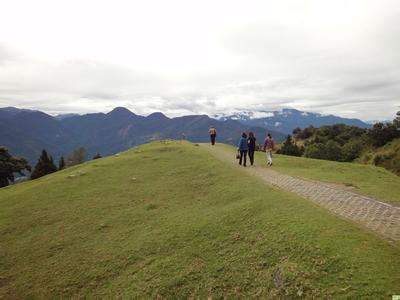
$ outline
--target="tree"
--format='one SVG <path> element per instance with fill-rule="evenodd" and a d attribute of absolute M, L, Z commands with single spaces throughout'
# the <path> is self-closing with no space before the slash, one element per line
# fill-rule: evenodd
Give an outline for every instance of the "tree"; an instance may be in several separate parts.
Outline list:
<path fill-rule="evenodd" d="M 398 111 L 395 118 L 393 122 L 398 132 L 399 130 L 400 132 L 400 111 Z"/>
<path fill-rule="evenodd" d="M 10 182 L 14 182 L 15 178 L 13 173 L 17 173 L 22 176 L 26 175 L 23 172 L 24 170 L 31 171 L 31 168 L 25 158 L 13 157 L 10 153 L 9 155 L 8 149 L 4 147 L 0 147 L 0 188 L 3 187 L 8 186 Z"/>
<path fill-rule="evenodd" d="M 57 168 L 55 164 L 52 156 L 50 156 L 50 165 L 53 166 L 54 166 L 54 170 L 57 171 Z"/>
<path fill-rule="evenodd" d="M 277 151 L 278 154 L 281 154 L 295 156 L 300 156 L 302 155 L 304 150 L 295 144 L 292 139 L 291 135 L 288 135 L 286 140 L 283 145 L 282 148 Z"/>
<path fill-rule="evenodd" d="M 300 128 L 296 128 L 294 133 L 296 137 L 296 138 L 301 139 L 307 139 L 313 136 L 316 131 L 316 130 L 311 124 L 309 127 L 305 128 L 301 131 L 297 130 Z"/>
<path fill-rule="evenodd" d="M 97 159 L 102 158 L 102 157 L 98 152 L 93 158 L 93 160 Z"/>
<path fill-rule="evenodd" d="M 63 156 L 61 156 L 61 157 L 58 164 L 58 170 L 61 170 L 65 168 L 65 161 Z"/>
<path fill-rule="evenodd" d="M 83 163 L 86 159 L 87 155 L 87 152 L 85 148 L 84 147 L 80 147 L 76 149 L 67 157 L 67 165 L 70 166 L 71 166 Z"/>
<path fill-rule="evenodd" d="M 31 175 L 31 179 L 35 179 L 57 171 L 57 169 L 55 165 L 51 156 L 49 157 L 46 151 L 47 150 L 42 150 L 41 156 L 40 156 L 36 165 Z"/>
<path fill-rule="evenodd" d="M 293 129 L 292 133 L 295 138 L 299 138 L 299 134 L 300 135 L 302 131 L 301 128 L 297 127 L 298 128 Z"/>
<path fill-rule="evenodd" d="M 363 146 L 361 141 L 359 140 L 354 140 L 356 141 L 351 141 L 345 144 L 342 148 L 342 160 L 345 161 L 349 162 L 352 161 L 360 156 Z"/>
<path fill-rule="evenodd" d="M 397 129 L 395 124 L 391 123 L 387 123 L 385 124 L 381 122 L 374 124 L 373 128 L 368 131 L 368 136 L 370 139 L 371 144 L 376 147 L 380 147 L 391 141 L 396 138 L 400 137 L 400 131 L 398 130 Z"/>

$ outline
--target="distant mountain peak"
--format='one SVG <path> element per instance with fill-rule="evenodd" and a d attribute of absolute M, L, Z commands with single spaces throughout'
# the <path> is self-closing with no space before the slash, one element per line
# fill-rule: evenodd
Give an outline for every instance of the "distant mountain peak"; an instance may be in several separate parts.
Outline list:
<path fill-rule="evenodd" d="M 137 116 L 133 112 L 124 107 L 115 107 L 113 110 L 106 114 L 112 116 L 124 117 L 128 117 Z"/>
<path fill-rule="evenodd" d="M 1 111 L 14 112 L 20 111 L 22 109 L 17 109 L 19 108 L 8 106 L 10 107 L 4 107 L 0 108 Z"/>
<path fill-rule="evenodd" d="M 53 117 L 57 120 L 62 120 L 68 118 L 79 116 L 81 115 L 74 113 L 67 113 L 65 114 L 59 114 Z"/>
<path fill-rule="evenodd" d="M 155 112 L 147 116 L 147 118 L 154 119 L 170 119 L 167 116 L 160 112 Z"/>
<path fill-rule="evenodd" d="M 35 110 L 25 109 L 21 109 L 14 107 L 8 106 L 10 107 L 4 107 L 0 108 L 0 111 L 2 111 L 7 113 L 14 114 L 21 112 L 32 112 Z"/>

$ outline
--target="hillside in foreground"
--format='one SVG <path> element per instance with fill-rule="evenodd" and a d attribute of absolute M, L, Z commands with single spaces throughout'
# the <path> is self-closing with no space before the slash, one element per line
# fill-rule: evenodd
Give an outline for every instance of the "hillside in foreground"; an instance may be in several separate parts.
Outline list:
<path fill-rule="evenodd" d="M 311 298 L 360 298 L 387 299 L 390 295 L 399 293 L 400 279 L 400 252 L 398 246 L 393 246 L 333 215 L 308 201 L 286 192 L 270 188 L 259 181 L 213 158 L 202 148 L 186 142 L 157 142 L 132 149 L 117 156 L 96 160 L 32 181 L 0 189 L 0 266 L 2 270 L 0 278 L 0 298 L 115 297 L 216 297 Z"/>

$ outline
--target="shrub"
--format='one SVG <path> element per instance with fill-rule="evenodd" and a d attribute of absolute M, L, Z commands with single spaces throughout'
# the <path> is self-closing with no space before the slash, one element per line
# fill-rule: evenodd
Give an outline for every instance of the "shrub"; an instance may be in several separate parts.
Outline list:
<path fill-rule="evenodd" d="M 86 159 L 87 155 L 87 152 L 85 148 L 84 147 L 80 147 L 76 149 L 67 157 L 67 165 L 70 166 L 71 166 L 83 163 Z"/>
<path fill-rule="evenodd" d="M 360 156 L 362 149 L 363 148 L 361 142 L 357 141 L 353 141 L 346 144 L 342 147 L 342 160 L 345 161 L 349 162 L 354 160 Z"/>
<path fill-rule="evenodd" d="M 97 159 L 102 158 L 102 157 L 98 152 L 93 158 L 93 160 Z"/>
<path fill-rule="evenodd" d="M 325 143 L 313 143 L 306 147 L 305 152 L 305 156 L 310 158 L 323 159 L 336 161 L 340 161 L 342 158 L 342 151 L 340 145 L 336 142 L 331 140 Z"/>
<path fill-rule="evenodd" d="M 304 155 L 307 157 L 312 158 L 321 159 L 325 159 L 325 154 L 326 148 L 325 144 L 321 143 L 315 143 L 311 144 L 306 147 Z"/>
<path fill-rule="evenodd" d="M 289 135 L 288 135 L 286 140 L 283 145 L 277 152 L 279 154 L 289 155 L 294 156 L 302 156 L 304 151 L 304 148 L 301 148 L 294 143 L 291 136 Z"/>
<path fill-rule="evenodd" d="M 332 140 L 329 140 L 326 144 L 326 154 L 325 152 L 326 158 L 327 160 L 340 161 L 342 158 L 342 151 L 340 146 L 339 143 L 336 142 Z"/>
<path fill-rule="evenodd" d="M 376 166 L 382 163 L 383 161 L 384 160 L 382 155 L 378 154 L 376 154 L 373 158 L 373 164 Z"/>

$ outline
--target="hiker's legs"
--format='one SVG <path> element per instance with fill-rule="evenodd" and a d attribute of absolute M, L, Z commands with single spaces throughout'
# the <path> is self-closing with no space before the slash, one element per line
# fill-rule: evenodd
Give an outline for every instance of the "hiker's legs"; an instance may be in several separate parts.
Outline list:
<path fill-rule="evenodd" d="M 241 151 L 240 152 L 239 166 L 240 165 L 242 164 L 243 157 L 243 153 L 245 152 Z"/>
<path fill-rule="evenodd" d="M 249 150 L 248 153 L 251 165 L 253 165 L 254 161 L 254 150 Z"/>
<path fill-rule="evenodd" d="M 211 136 L 210 134 L 211 140 L 211 144 L 214 145 L 215 145 L 215 140 L 216 136 L 217 135 L 213 134 Z"/>
<path fill-rule="evenodd" d="M 247 166 L 246 165 L 247 151 L 243 151 L 244 162 L 243 166 Z"/>
<path fill-rule="evenodd" d="M 267 163 L 270 165 L 272 165 L 272 151 L 268 150 L 267 151 Z"/>

